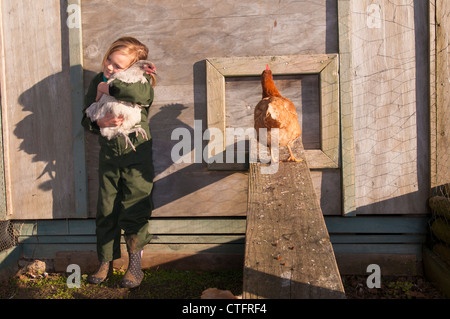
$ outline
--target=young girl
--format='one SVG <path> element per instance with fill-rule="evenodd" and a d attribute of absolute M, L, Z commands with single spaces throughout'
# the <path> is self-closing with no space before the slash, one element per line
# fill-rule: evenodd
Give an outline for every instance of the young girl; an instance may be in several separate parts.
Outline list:
<path fill-rule="evenodd" d="M 97 252 L 100 264 L 99 269 L 87 278 L 90 283 L 98 284 L 105 280 L 112 271 L 112 261 L 121 257 L 120 248 L 121 231 L 123 229 L 129 258 L 128 268 L 121 282 L 121 287 L 132 288 L 139 286 L 144 276 L 141 267 L 141 259 L 144 246 L 150 242 L 152 236 L 148 231 L 148 224 L 152 209 L 151 195 L 153 184 L 152 142 L 147 121 L 149 107 L 152 103 L 154 94 L 153 87 L 155 80 L 153 74 L 155 66 L 150 66 L 146 73 L 147 83 L 140 83 L 130 84 L 115 80 L 109 85 L 105 82 L 115 73 L 124 71 L 138 60 L 146 60 L 148 56 L 148 48 L 136 39 L 129 37 L 123 37 L 114 42 L 106 53 L 103 62 L 103 72 L 99 73 L 92 81 L 85 97 L 82 125 L 88 130 L 99 135 L 99 142 L 101 147 L 99 157 L 99 189 L 96 222 Z M 121 136 L 109 140 L 100 135 L 100 128 L 119 126 L 123 121 L 123 117 L 114 117 L 110 112 L 103 118 L 93 123 L 86 115 L 85 111 L 93 102 L 98 101 L 103 94 L 113 95 L 118 100 L 136 103 L 142 105 L 140 126 L 146 131 L 148 140 L 133 133 L 128 137 L 136 148 L 134 152 L 131 147 L 126 148 L 125 139 Z"/>

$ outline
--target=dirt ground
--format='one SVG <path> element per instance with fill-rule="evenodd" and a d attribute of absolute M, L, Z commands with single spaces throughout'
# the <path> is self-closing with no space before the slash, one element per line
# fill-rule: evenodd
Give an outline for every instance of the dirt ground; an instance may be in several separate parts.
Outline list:
<path fill-rule="evenodd" d="M 81 288 L 67 288 L 67 274 L 27 273 L 22 274 L 0 284 L 0 299 L 199 299 L 203 291 L 208 288 L 217 288 L 230 291 L 236 296 L 240 296 L 242 292 L 242 271 L 229 271 L 209 272 L 169 270 L 147 269 L 141 287 L 134 289 L 119 288 L 119 284 L 124 272 L 120 270 L 115 271 L 113 276 L 100 285 L 91 285 L 86 282 L 87 275 L 82 275 Z M 381 288 L 369 289 L 366 284 L 367 277 L 363 276 L 343 276 L 342 278 L 347 298 L 352 299 L 446 299 L 433 284 L 429 282 L 423 277 L 384 277 L 381 281 Z"/>
<path fill-rule="evenodd" d="M 404 277 L 400 276 L 392 277 L 386 277 L 382 278 L 380 288 L 369 289 L 366 283 L 367 277 L 363 276 L 343 276 L 342 278 L 346 295 L 348 299 L 445 299 L 445 296 L 431 283 L 425 278 L 421 276 L 411 277 Z"/>

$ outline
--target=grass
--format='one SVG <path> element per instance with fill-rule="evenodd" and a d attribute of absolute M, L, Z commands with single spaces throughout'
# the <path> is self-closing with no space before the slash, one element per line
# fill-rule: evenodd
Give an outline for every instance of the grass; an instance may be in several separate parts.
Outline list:
<path fill-rule="evenodd" d="M 33 278 L 28 276 L 14 277 L 0 286 L 0 299 L 199 299 L 205 289 L 213 287 L 230 291 L 236 295 L 242 295 L 242 270 L 235 270 L 211 272 L 153 269 L 146 269 L 144 278 L 140 286 L 135 289 L 120 288 L 119 283 L 124 273 L 122 270 L 115 270 L 112 276 L 106 281 L 98 286 L 87 283 L 87 275 L 82 275 L 80 288 L 67 288 L 67 274 L 50 274 Z"/>
<path fill-rule="evenodd" d="M 115 270 L 112 276 L 106 281 L 98 286 L 87 283 L 87 274 L 82 275 L 80 288 L 68 288 L 67 283 L 68 274 L 63 273 L 41 274 L 24 274 L 19 277 L 12 277 L 6 282 L 0 284 L 0 299 L 199 299 L 206 288 L 216 288 L 224 290 L 229 290 L 236 296 L 242 295 L 243 274 L 241 270 L 232 270 L 211 272 L 205 271 L 187 271 L 171 269 L 145 269 L 144 278 L 140 286 L 135 289 L 120 288 L 119 284 L 124 274 L 124 270 Z M 381 281 L 381 289 L 369 289 L 366 284 L 367 276 L 342 276 L 347 298 L 352 299 L 440 299 L 445 298 L 432 284 L 422 277 L 384 277 Z"/>

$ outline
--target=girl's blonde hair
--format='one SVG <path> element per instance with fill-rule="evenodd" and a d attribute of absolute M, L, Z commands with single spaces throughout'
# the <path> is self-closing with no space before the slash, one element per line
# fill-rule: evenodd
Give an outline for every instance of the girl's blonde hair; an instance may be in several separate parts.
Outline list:
<path fill-rule="evenodd" d="M 127 68 L 136 62 L 140 60 L 147 60 L 149 51 L 148 47 L 142 43 L 138 40 L 132 37 L 121 37 L 112 43 L 111 47 L 107 51 L 103 59 L 102 64 L 102 68 L 109 56 L 113 53 L 119 51 L 125 55 L 133 57 L 131 64 Z M 150 74 L 152 80 L 152 84 L 154 87 L 156 83 L 156 79 L 154 74 Z"/>

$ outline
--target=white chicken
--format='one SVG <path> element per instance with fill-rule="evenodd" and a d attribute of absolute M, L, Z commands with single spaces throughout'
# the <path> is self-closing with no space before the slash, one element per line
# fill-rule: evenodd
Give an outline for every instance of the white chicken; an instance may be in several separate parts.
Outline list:
<path fill-rule="evenodd" d="M 87 115 L 93 122 L 101 119 L 109 112 L 116 117 L 123 116 L 123 122 L 120 126 L 100 128 L 100 134 L 110 140 L 122 134 L 126 142 L 126 149 L 130 145 L 135 152 L 136 150 L 128 135 L 135 132 L 137 137 L 140 133 L 145 139 L 148 139 L 147 135 L 144 129 L 137 124 L 141 122 L 141 107 L 145 106 L 118 100 L 112 96 L 104 94 L 98 101 L 91 104 L 86 110 Z M 126 83 L 138 83 L 136 82 L 146 83 L 148 79 L 144 76 L 147 65 L 154 65 L 150 62 L 145 60 L 140 60 L 135 63 L 126 70 L 118 73 L 113 74 L 107 83 L 109 84 L 116 79 Z"/>

